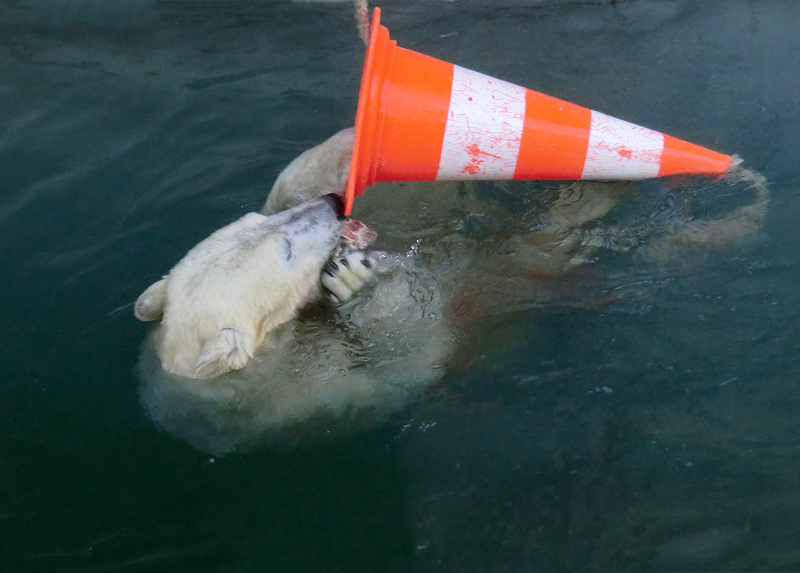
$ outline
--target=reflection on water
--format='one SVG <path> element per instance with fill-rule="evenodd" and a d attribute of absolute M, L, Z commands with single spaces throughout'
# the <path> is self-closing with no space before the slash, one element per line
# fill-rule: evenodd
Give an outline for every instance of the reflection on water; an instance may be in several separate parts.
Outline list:
<path fill-rule="evenodd" d="M 452 294 L 462 343 L 440 384 L 397 419 L 359 434 L 290 452 L 267 449 L 220 459 L 201 454 L 153 427 L 137 400 L 135 366 L 146 331 L 134 321 L 129 306 L 141 291 L 208 232 L 261 205 L 273 177 L 297 153 L 352 122 L 363 51 L 347 3 L 179 0 L 42 2 L 0 2 L 0 191 L 5 332 L 0 382 L 0 566 L 9 571 L 141 569 L 164 570 L 791 570 L 800 568 L 798 508 L 797 237 L 798 45 L 798 14 L 793 0 L 575 2 L 570 0 L 385 2 L 383 19 L 401 45 L 726 152 L 736 152 L 767 179 L 772 198 L 762 226 L 749 244 L 724 249 L 683 248 L 666 262 L 642 251 L 677 224 L 717 219 L 759 201 L 747 184 L 726 181 L 600 185 L 582 201 L 549 184 L 430 189 L 408 186 L 368 191 L 356 205 L 387 246 L 403 254 L 419 239 L 419 256 L 438 269 Z M 558 216 L 583 222 L 567 256 L 558 258 L 558 279 L 530 268 L 547 268 L 547 231 Z M 383 193 L 408 212 L 386 211 Z"/>

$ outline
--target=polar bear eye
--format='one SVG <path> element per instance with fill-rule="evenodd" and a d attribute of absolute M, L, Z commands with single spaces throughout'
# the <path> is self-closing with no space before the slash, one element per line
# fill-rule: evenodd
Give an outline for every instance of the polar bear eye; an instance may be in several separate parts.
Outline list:
<path fill-rule="evenodd" d="M 279 252 L 280 256 L 287 261 L 291 260 L 293 254 L 292 249 L 292 244 L 288 238 L 284 237 L 280 243 Z"/>

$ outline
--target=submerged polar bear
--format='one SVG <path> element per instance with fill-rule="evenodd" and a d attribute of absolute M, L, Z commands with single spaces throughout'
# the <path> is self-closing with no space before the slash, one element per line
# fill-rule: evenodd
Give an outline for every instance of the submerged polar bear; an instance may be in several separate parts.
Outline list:
<path fill-rule="evenodd" d="M 204 451 L 217 454 L 266 442 L 289 442 L 308 434 L 356 428 L 376 421 L 414 400 L 424 387 L 440 377 L 453 343 L 447 326 L 442 320 L 442 300 L 434 279 L 417 268 L 411 256 L 394 256 L 378 252 L 341 250 L 342 232 L 351 229 L 340 216 L 341 202 L 335 195 L 319 196 L 342 190 L 347 171 L 353 131 L 347 130 L 297 158 L 279 177 L 261 213 L 249 213 L 201 241 L 163 278 L 149 287 L 136 302 L 134 315 L 142 321 L 159 321 L 145 342 L 140 363 L 140 397 L 158 426 Z"/>
<path fill-rule="evenodd" d="M 712 184 L 711 195 L 737 197 L 721 217 L 695 217 L 688 207 L 692 195 L 703 189 L 684 183 L 686 193 L 676 194 L 664 183 L 639 184 L 582 182 L 514 188 L 509 194 L 502 184 L 443 183 L 375 186 L 356 201 L 354 213 L 380 230 L 384 250 L 410 253 L 403 256 L 341 248 L 342 236 L 353 230 L 338 216 L 339 200 L 326 194 L 341 194 L 348 172 L 354 132 L 350 128 L 297 157 L 278 177 L 261 212 L 247 214 L 199 243 L 168 274 L 141 294 L 134 311 L 140 320 L 159 321 L 146 340 L 140 361 L 140 398 L 157 426 L 207 452 L 222 453 L 266 443 L 282 443 L 369 426 L 418 399 L 422 390 L 440 378 L 453 353 L 456 327 L 460 347 L 471 344 L 463 328 L 478 317 L 558 302 L 559 277 L 569 276 L 572 270 L 597 260 L 604 252 L 633 253 L 634 259 L 658 265 L 687 251 L 732 246 L 756 236 L 767 210 L 770 196 L 761 178 L 740 169 Z M 592 304 L 583 297 L 566 295 L 566 304 Z M 735 192 L 717 193 L 727 184 Z M 601 291 L 598 303 L 610 298 Z"/>

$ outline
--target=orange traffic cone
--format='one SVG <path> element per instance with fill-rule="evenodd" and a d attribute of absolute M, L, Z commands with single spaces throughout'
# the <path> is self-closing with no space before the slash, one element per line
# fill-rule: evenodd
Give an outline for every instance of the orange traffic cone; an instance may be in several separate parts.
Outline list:
<path fill-rule="evenodd" d="M 732 158 L 661 133 L 397 46 L 386 27 L 380 26 L 380 8 L 375 8 L 370 30 L 370 41 L 362 77 L 355 128 L 356 134 L 346 195 L 345 213 L 349 215 L 354 198 L 376 181 L 418 181 L 483 179 L 506 180 L 556 179 L 635 180 L 675 174 L 720 175 L 729 169 Z"/>

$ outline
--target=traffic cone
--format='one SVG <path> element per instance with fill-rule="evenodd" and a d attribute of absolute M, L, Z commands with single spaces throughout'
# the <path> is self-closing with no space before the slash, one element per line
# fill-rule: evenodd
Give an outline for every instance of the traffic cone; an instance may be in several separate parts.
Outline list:
<path fill-rule="evenodd" d="M 355 128 L 356 133 L 346 194 L 345 214 L 350 214 L 354 197 L 362 194 L 366 186 L 378 182 L 485 179 L 502 180 L 556 180 L 560 179 L 635 180 L 677 174 L 719 175 L 730 169 L 731 157 L 628 122 L 397 46 L 386 27 L 380 25 L 380 8 L 375 8 L 370 28 L 370 40 L 362 77 Z"/>

